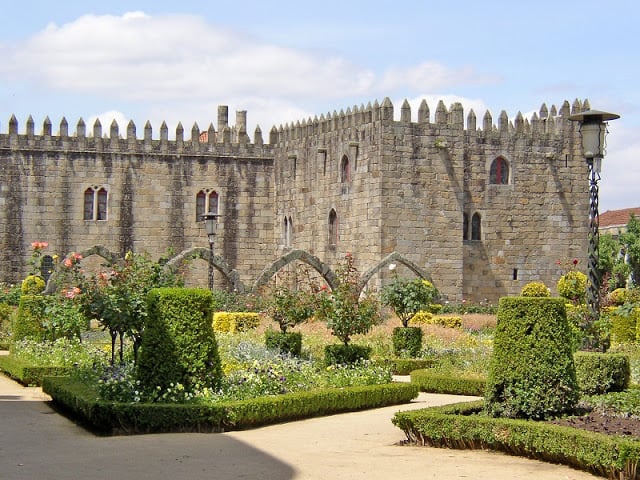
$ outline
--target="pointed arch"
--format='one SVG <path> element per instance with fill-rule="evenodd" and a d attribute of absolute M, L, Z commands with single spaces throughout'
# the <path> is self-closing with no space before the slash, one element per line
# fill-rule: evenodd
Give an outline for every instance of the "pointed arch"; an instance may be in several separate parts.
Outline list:
<path fill-rule="evenodd" d="M 416 264 L 399 253 L 394 251 L 385 257 L 379 262 L 364 273 L 360 279 L 360 289 L 362 290 L 375 274 L 392 263 L 399 263 L 404 265 L 408 268 L 418 277 L 422 279 L 429 280 L 432 284 L 433 282 L 430 275 L 426 271 Z"/>
<path fill-rule="evenodd" d="M 504 185 L 509 184 L 509 175 L 510 173 L 509 164 L 503 156 L 499 156 L 493 160 L 490 168 L 489 183 L 497 185 Z"/>
<path fill-rule="evenodd" d="M 324 263 L 318 258 L 303 250 L 293 250 L 283 255 L 262 271 L 262 272 L 256 280 L 252 289 L 254 291 L 258 290 L 269 282 L 274 275 L 286 265 L 295 261 L 300 261 L 306 263 L 319 273 L 332 289 L 337 286 L 337 278 L 335 274 L 328 265 Z"/>
<path fill-rule="evenodd" d="M 481 241 L 482 227 L 482 221 L 481 216 L 479 212 L 475 212 L 471 219 L 471 240 L 477 241 Z"/>
<path fill-rule="evenodd" d="M 211 257 L 210 250 L 204 247 L 192 247 L 181 252 L 177 255 L 168 260 L 164 267 L 175 273 L 182 265 L 190 260 L 197 259 L 201 259 L 209 262 Z M 231 268 L 223 258 L 215 254 L 211 260 L 213 267 L 219 272 L 232 287 L 235 292 L 242 293 L 246 291 L 245 286 L 241 281 L 238 271 Z"/>
<path fill-rule="evenodd" d="M 351 180 L 351 168 L 348 156 L 343 154 L 340 165 L 340 183 L 349 183 Z"/>
<path fill-rule="evenodd" d="M 338 218 L 336 210 L 332 208 L 330 211 L 328 219 L 328 243 L 331 248 L 337 246 L 339 236 L 338 225 Z"/>

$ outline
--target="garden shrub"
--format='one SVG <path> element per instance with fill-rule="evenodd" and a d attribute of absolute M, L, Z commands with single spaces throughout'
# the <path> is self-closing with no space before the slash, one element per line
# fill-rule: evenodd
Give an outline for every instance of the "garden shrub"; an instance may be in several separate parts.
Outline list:
<path fill-rule="evenodd" d="M 611 332 L 611 340 L 615 343 L 632 343 L 637 341 L 637 328 L 640 318 L 640 308 L 630 305 L 624 305 L 619 307 L 608 307 L 603 310 L 603 316 L 609 320 Z"/>
<path fill-rule="evenodd" d="M 353 344 L 332 344 L 330 345 L 326 345 L 324 350 L 325 354 L 325 365 L 346 364 L 350 364 L 369 359 L 370 357 L 371 347 Z"/>
<path fill-rule="evenodd" d="M 392 337 L 393 351 L 396 356 L 401 357 L 416 357 L 420 353 L 422 346 L 423 330 L 419 327 L 397 327 L 393 329 Z"/>
<path fill-rule="evenodd" d="M 229 333 L 244 332 L 258 327 L 260 320 L 258 313 L 252 312 L 215 312 L 213 316 L 213 327 L 214 331 L 222 333 Z"/>
<path fill-rule="evenodd" d="M 302 334 L 299 332 L 282 332 L 269 329 L 265 331 L 265 344 L 268 349 L 275 350 L 281 353 L 296 356 L 300 356 L 302 349 Z"/>
<path fill-rule="evenodd" d="M 505 297 L 500 299 L 494 341 L 494 347 L 489 369 L 486 394 L 486 409 L 491 416 L 518 418 L 545 419 L 572 411 L 578 402 L 579 394 L 571 345 L 571 335 L 567 321 L 564 299 L 544 297 Z"/>
<path fill-rule="evenodd" d="M 562 297 L 575 303 L 584 303 L 586 298 L 587 276 L 581 272 L 576 270 L 572 270 L 561 276 L 559 280 L 558 279 L 557 288 L 558 294 Z"/>
<path fill-rule="evenodd" d="M 415 326 L 432 324 L 433 313 L 426 311 L 418 311 L 409 321 L 409 326 Z"/>
<path fill-rule="evenodd" d="M 392 363 L 392 373 L 395 375 L 407 375 L 411 374 L 414 370 L 424 369 L 432 367 L 435 363 L 433 359 L 413 358 L 395 358 L 388 360 L 384 360 Z"/>
<path fill-rule="evenodd" d="M 22 282 L 21 287 L 21 291 L 23 295 L 37 295 L 43 292 L 46 285 L 44 280 L 40 276 L 34 275 L 28 275 Z"/>
<path fill-rule="evenodd" d="M 410 319 L 409 324 L 414 326 L 423 325 L 440 325 L 449 328 L 460 328 L 462 325 L 462 317 L 449 315 L 435 315 L 431 312 L 427 311 L 421 311 L 417 313 Z"/>
<path fill-rule="evenodd" d="M 624 304 L 626 300 L 626 294 L 627 290 L 624 288 L 618 288 L 609 293 L 609 298 L 610 302 L 614 305 L 619 306 Z"/>
<path fill-rule="evenodd" d="M 628 388 L 630 383 L 631 371 L 629 358 L 625 355 L 619 354 L 587 352 L 577 352 L 574 356 L 577 380 L 582 394 L 587 395 L 596 395 L 605 394 L 611 392 L 621 392 Z"/>
<path fill-rule="evenodd" d="M 194 386 L 215 388 L 221 383 L 222 371 L 215 335 L 210 325 L 212 302 L 211 292 L 203 289 L 159 288 L 150 291 L 148 295 L 148 318 L 138 361 L 137 375 L 144 388 L 166 390 L 173 384 L 182 384 L 188 392 Z"/>
<path fill-rule="evenodd" d="M 15 315 L 12 327 L 13 339 L 15 341 L 27 338 L 38 340 L 44 339 L 45 335 L 45 330 L 43 325 L 44 311 L 46 303 L 45 296 L 25 294 L 21 296 L 17 314 Z"/>
<path fill-rule="evenodd" d="M 447 374 L 429 369 L 418 369 L 411 372 L 411 382 L 419 387 L 421 391 L 432 393 L 436 393 L 460 395 L 482 396 L 486 389 L 486 379 L 462 375 Z"/>
<path fill-rule="evenodd" d="M 550 297 L 550 291 L 548 287 L 542 282 L 535 281 L 527 284 L 522 288 L 521 292 L 521 296 L 526 297 Z"/>

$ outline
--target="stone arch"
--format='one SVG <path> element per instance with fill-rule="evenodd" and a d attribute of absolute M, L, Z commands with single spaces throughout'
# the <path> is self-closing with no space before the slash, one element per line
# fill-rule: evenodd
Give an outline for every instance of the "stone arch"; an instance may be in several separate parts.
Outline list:
<path fill-rule="evenodd" d="M 404 265 L 407 267 L 420 278 L 428 280 L 433 283 L 429 274 L 423 269 L 416 264 L 399 253 L 394 251 L 381 260 L 381 261 L 364 273 L 360 278 L 360 290 L 364 289 L 364 288 L 374 275 L 387 266 L 392 263 L 399 263 Z"/>
<path fill-rule="evenodd" d="M 211 257 L 211 253 L 209 249 L 204 247 L 193 247 L 184 251 L 173 257 L 165 264 L 164 268 L 175 272 L 181 265 L 190 260 L 197 259 L 202 259 L 209 263 Z M 236 269 L 231 269 L 225 260 L 221 256 L 213 255 L 212 262 L 213 266 L 219 271 L 232 287 L 235 292 L 241 293 L 245 293 L 245 287 L 240 278 L 239 274 Z"/>
<path fill-rule="evenodd" d="M 71 258 L 76 253 L 80 255 L 83 259 L 94 255 L 102 257 L 109 263 L 114 264 L 119 262 L 123 259 L 117 253 L 112 252 L 102 245 L 96 245 L 80 252 L 75 252 L 69 254 L 57 264 L 47 283 L 46 287 L 43 293 L 48 294 L 54 293 L 56 291 L 57 283 L 56 283 L 60 270 L 64 265 L 65 260 Z"/>
<path fill-rule="evenodd" d="M 325 280 L 332 290 L 337 286 L 337 277 L 330 267 L 324 263 L 318 258 L 303 250 L 292 250 L 279 258 L 269 266 L 263 270 L 255 282 L 252 290 L 255 292 L 261 287 L 267 284 L 272 277 L 281 269 L 288 264 L 297 260 L 306 263 L 318 272 Z"/>

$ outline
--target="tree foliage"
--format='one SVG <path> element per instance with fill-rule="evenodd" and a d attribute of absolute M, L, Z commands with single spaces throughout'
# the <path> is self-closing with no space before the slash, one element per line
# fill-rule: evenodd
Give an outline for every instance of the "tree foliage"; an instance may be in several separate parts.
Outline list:
<path fill-rule="evenodd" d="M 366 334 L 379 319 L 379 302 L 373 295 L 361 294 L 358 271 L 355 266 L 353 256 L 348 252 L 343 261 L 336 269 L 338 284 L 336 288 L 329 293 L 323 292 L 319 294 L 318 308 L 317 313 L 319 318 L 325 320 L 332 334 L 338 338 L 344 345 L 348 345 L 353 335 L 358 334 Z"/>
<path fill-rule="evenodd" d="M 404 279 L 400 279 L 396 277 L 393 282 L 384 287 L 381 293 L 381 297 L 382 303 L 392 308 L 401 321 L 403 326 L 407 327 L 410 319 L 417 313 L 422 310 L 426 310 L 438 297 L 438 291 L 430 281 L 417 278 L 410 280 Z"/>

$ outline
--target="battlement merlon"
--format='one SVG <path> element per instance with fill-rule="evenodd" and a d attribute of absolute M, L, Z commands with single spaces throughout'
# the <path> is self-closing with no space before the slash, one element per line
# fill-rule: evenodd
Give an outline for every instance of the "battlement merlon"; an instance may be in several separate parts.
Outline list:
<path fill-rule="evenodd" d="M 9 121 L 8 134 L 0 134 L 0 149 L 56 149 L 74 151 L 109 151 L 133 154 L 147 153 L 207 155 L 216 154 L 223 155 L 272 156 L 272 146 L 305 137 L 378 123 L 390 125 L 432 125 L 436 128 L 448 128 L 455 132 L 465 131 L 464 109 L 461 103 L 456 102 L 447 109 L 443 101 L 439 101 L 431 124 L 430 110 L 426 100 L 422 100 L 417 113 L 417 122 L 412 122 L 411 108 L 407 100 L 402 103 L 399 121 L 394 120 L 394 106 L 387 96 L 380 105 L 377 101 L 338 112 L 328 113 L 277 128 L 273 126 L 269 133 L 269 144 L 264 143 L 260 127 L 255 127 L 253 144 L 246 131 L 247 111 L 236 111 L 236 126 L 228 126 L 228 106 L 218 106 L 218 132 L 211 123 L 207 130 L 201 131 L 195 122 L 192 127 L 190 139 L 185 140 L 182 123 L 177 124 L 174 140 L 170 140 L 166 123 L 161 123 L 159 140 L 152 139 L 153 130 L 149 120 L 145 125 L 142 139 L 137 138 L 136 126 L 131 120 L 126 127 L 126 137 L 120 136 L 120 127 L 115 120 L 110 124 L 108 136 L 103 130 L 99 118 L 94 122 L 91 135 L 87 136 L 86 125 L 81 117 L 77 123 L 75 135 L 70 136 L 67 118 L 62 118 L 57 136 L 52 135 L 52 124 L 47 116 L 44 121 L 41 135 L 35 135 L 34 119 L 29 115 L 24 134 L 19 134 L 18 122 L 14 114 Z M 519 111 L 512 122 L 504 110 L 500 112 L 497 125 L 493 124 L 493 118 L 488 109 L 484 114 L 481 127 L 477 126 L 476 113 L 471 109 L 466 118 L 466 132 L 470 135 L 557 135 L 578 127 L 566 119 L 569 115 L 590 109 L 588 100 L 580 101 L 576 99 L 571 106 L 565 99 L 559 111 L 554 104 L 549 110 L 544 102 L 539 111 L 526 120 Z"/>
<path fill-rule="evenodd" d="M 525 119 L 521 112 L 517 112 L 512 122 L 504 109 L 500 112 L 497 125 L 494 125 L 491 113 L 487 110 L 484 115 L 480 126 L 477 125 L 476 113 L 471 109 L 467 115 L 465 124 L 464 110 L 461 103 L 456 102 L 447 109 L 442 99 L 438 102 L 432 121 L 429 107 L 426 100 L 422 100 L 418 109 L 416 122 L 412 122 L 412 114 L 409 102 L 405 99 L 401 107 L 399 121 L 394 120 L 394 107 L 389 98 L 385 98 L 381 104 L 376 100 L 374 104 L 361 105 L 331 113 L 285 125 L 278 128 L 273 127 L 269 135 L 269 143 L 274 145 L 314 135 L 318 135 L 378 123 L 403 126 L 419 125 L 431 125 L 434 130 L 446 128 L 453 132 L 461 132 L 466 131 L 468 135 L 498 135 L 502 136 L 531 135 L 560 135 L 576 130 L 575 124 L 567 120 L 567 116 L 590 109 L 588 100 L 581 101 L 576 99 L 571 106 L 565 99 L 559 111 L 554 104 L 549 110 L 544 102 L 537 113 L 533 113 L 530 119 Z"/>
<path fill-rule="evenodd" d="M 175 140 L 169 140 L 169 132 L 166 122 L 162 122 L 159 131 L 159 139 L 153 139 L 153 130 L 150 121 L 145 122 L 142 138 L 138 138 L 136 125 L 130 120 L 126 126 L 126 137 L 121 135 L 120 126 L 114 119 L 110 125 L 108 135 L 104 130 L 99 118 L 94 122 L 90 135 L 87 135 L 87 127 L 82 117 L 77 121 L 75 134 L 70 136 L 68 121 L 63 117 L 60 122 L 58 135 L 52 135 L 52 124 L 49 117 L 44 118 L 41 135 L 36 135 L 34 121 L 31 115 L 27 119 L 24 134 L 20 134 L 18 121 L 13 114 L 8 123 L 8 134 L 0 133 L 0 149 L 18 149 L 74 151 L 115 152 L 126 154 L 142 154 L 149 153 L 164 154 L 207 155 L 258 157 L 273 157 L 271 146 L 264 144 L 261 128 L 256 126 L 253 144 L 246 130 L 247 111 L 236 111 L 236 126 L 228 126 L 228 107 L 220 106 L 218 112 L 218 132 L 211 123 L 207 130 L 201 131 L 196 122 L 192 125 L 189 139 L 185 139 L 184 128 L 180 122 L 176 127 Z"/>

